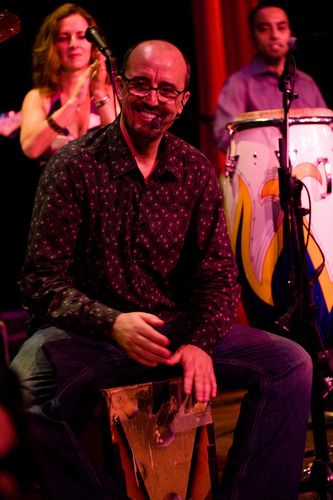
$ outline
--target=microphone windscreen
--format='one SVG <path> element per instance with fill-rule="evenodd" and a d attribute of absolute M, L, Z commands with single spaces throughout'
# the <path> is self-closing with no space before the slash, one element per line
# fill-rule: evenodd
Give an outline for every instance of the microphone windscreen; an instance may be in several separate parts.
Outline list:
<path fill-rule="evenodd" d="M 291 36 L 289 39 L 288 44 L 289 50 L 296 50 L 298 47 L 297 42 L 297 38 L 295 36 Z"/>
<path fill-rule="evenodd" d="M 150 124 L 151 128 L 156 129 L 161 127 L 162 123 L 162 118 L 157 116 L 152 119 Z"/>

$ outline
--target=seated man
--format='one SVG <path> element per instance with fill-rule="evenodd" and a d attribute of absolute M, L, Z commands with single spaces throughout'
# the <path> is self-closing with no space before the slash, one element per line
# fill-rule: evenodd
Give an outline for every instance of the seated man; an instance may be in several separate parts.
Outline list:
<path fill-rule="evenodd" d="M 206 402 L 222 387 L 248 388 L 221 484 L 222 498 L 266 500 L 296 499 L 298 495 L 311 392 L 312 366 L 310 357 L 300 345 L 269 333 L 234 324 L 239 298 L 236 269 L 227 233 L 218 181 L 211 164 L 199 151 L 168 131 L 175 117 L 181 113 L 189 97 L 190 68 L 183 54 L 171 43 L 159 39 L 140 42 L 126 54 L 121 73 L 115 80 L 122 107 L 120 117 L 112 124 L 72 142 L 53 157 L 42 174 L 35 203 L 27 254 L 21 284 L 29 317 L 28 327 L 31 334 L 12 363 L 30 399 L 30 421 L 42 486 L 50 499 L 77 499 L 84 500 L 125 498 L 118 485 L 94 464 L 79 444 L 77 431 L 88 410 L 85 404 L 99 387 L 112 387 L 172 376 L 181 369 L 185 394 L 193 394 L 197 401 Z"/>

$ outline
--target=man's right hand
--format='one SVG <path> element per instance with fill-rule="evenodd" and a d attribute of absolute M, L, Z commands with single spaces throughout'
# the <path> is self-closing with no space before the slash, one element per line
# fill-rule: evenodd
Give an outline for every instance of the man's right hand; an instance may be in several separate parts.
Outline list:
<path fill-rule="evenodd" d="M 166 347 L 170 342 L 168 338 L 157 331 L 154 327 L 163 327 L 164 321 L 152 314 L 141 312 L 132 312 L 130 313 L 122 313 L 115 320 L 112 331 L 112 337 L 127 354 L 131 358 L 144 365 L 154 367 L 168 359 L 172 354 L 170 350 Z"/>

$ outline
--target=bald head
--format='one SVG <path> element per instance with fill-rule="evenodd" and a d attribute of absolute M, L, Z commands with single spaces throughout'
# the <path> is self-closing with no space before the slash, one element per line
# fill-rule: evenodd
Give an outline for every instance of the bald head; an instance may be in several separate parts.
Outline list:
<path fill-rule="evenodd" d="M 183 53 L 173 44 L 164 40 L 147 40 L 137 44 L 128 50 L 124 57 L 121 73 L 124 74 L 127 70 L 131 70 L 133 66 L 144 63 L 149 64 L 154 60 L 158 59 L 165 62 L 165 66 L 169 65 L 171 69 L 177 67 L 179 71 L 183 73 L 184 79 L 182 88 L 188 88 L 190 80 L 190 73 L 191 75 L 190 65 Z"/>

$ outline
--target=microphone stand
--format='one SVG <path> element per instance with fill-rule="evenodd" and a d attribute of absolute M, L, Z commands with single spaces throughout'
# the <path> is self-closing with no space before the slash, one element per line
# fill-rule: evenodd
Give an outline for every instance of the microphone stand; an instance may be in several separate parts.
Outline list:
<path fill-rule="evenodd" d="M 108 51 L 105 55 L 106 60 L 105 61 L 106 66 L 109 77 L 115 94 L 116 95 L 115 77 L 115 73 L 112 61 L 112 56 L 111 52 Z"/>
<path fill-rule="evenodd" d="M 89 26 L 86 30 L 85 34 L 85 38 L 91 43 L 95 44 L 96 48 L 104 55 L 107 72 L 110 79 L 111 84 L 113 88 L 114 106 L 115 111 L 117 108 L 116 103 L 120 104 L 117 93 L 116 89 L 115 80 L 115 72 L 114 67 L 112 61 L 112 55 L 111 51 L 107 45 L 105 41 L 100 34 L 96 26 Z"/>
<path fill-rule="evenodd" d="M 318 491 L 320 499 L 326 500 L 328 492 L 333 492 L 333 468 L 329 458 L 324 408 L 324 397 L 329 394 L 332 388 L 322 374 L 320 368 L 324 365 L 330 376 L 332 364 L 329 351 L 324 349 L 316 322 L 316 307 L 312 300 L 312 288 L 314 279 L 309 279 L 307 271 L 306 248 L 304 240 L 303 223 L 303 217 L 309 213 L 308 209 L 302 208 L 301 197 L 303 183 L 291 175 L 292 169 L 289 156 L 289 112 L 292 101 L 299 96 L 294 91 L 296 66 L 293 54 L 290 50 L 287 55 L 284 70 L 279 80 L 279 88 L 283 95 L 283 104 L 284 116 L 282 126 L 282 136 L 279 140 L 279 161 L 280 165 L 278 172 L 281 210 L 283 210 L 283 238 L 288 271 L 287 283 L 292 303 L 287 311 L 276 323 L 284 332 L 289 332 L 289 321 L 294 319 L 293 324 L 299 325 L 303 345 L 312 358 L 314 372 L 311 405 L 312 429 L 313 433 L 315 457 L 309 479 L 301 482 L 301 491 Z M 316 280 L 320 274 L 317 269 L 314 274 Z"/>
<path fill-rule="evenodd" d="M 105 53 L 106 60 L 105 62 L 107 70 L 113 89 L 113 100 L 114 108 L 116 111 L 117 107 L 117 102 L 119 106 L 120 104 L 116 88 L 115 79 L 115 74 L 114 67 L 112 61 L 112 55 L 110 51 L 106 54 Z"/>

